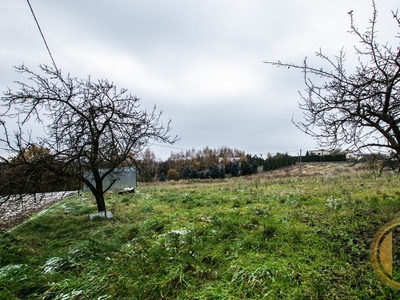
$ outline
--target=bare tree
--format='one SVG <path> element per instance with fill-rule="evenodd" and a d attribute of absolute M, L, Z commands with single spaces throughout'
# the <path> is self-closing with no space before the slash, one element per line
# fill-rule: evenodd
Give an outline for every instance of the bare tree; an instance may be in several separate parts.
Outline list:
<path fill-rule="evenodd" d="M 140 181 L 148 182 L 151 181 L 155 179 L 158 172 L 159 162 L 157 162 L 155 154 L 151 150 L 150 148 L 146 148 L 143 152 L 141 152 L 137 160 L 136 160 L 139 171 Z"/>
<path fill-rule="evenodd" d="M 389 43 L 379 44 L 377 40 L 377 21 L 378 13 L 376 5 L 372 0 L 373 11 L 370 25 L 363 34 L 355 25 L 353 11 L 349 12 L 351 28 L 350 33 L 355 34 L 359 40 L 359 45 L 354 47 L 358 58 L 358 63 L 353 74 L 347 74 L 345 66 L 345 53 L 343 49 L 334 59 L 329 58 L 320 49 L 315 55 L 330 66 L 330 70 L 309 66 L 306 57 L 301 65 L 289 63 L 265 61 L 266 64 L 282 67 L 299 69 L 303 70 L 306 89 L 306 94 L 300 93 L 302 100 L 299 105 L 304 113 L 304 120 L 300 122 L 294 122 L 299 129 L 315 138 L 321 147 L 335 148 L 343 146 L 354 150 L 385 151 L 391 153 L 393 158 L 400 161 L 400 130 L 399 126 L 400 118 L 400 46 L 392 47 Z M 400 20 L 397 12 L 392 11 L 392 15 L 397 26 L 400 26 Z"/>
<path fill-rule="evenodd" d="M 63 77 L 61 71 L 45 65 L 39 66 L 44 75 L 33 72 L 23 65 L 16 67 L 17 72 L 27 75 L 30 83 L 16 82 L 20 86 L 20 91 L 7 90 L 1 100 L 5 110 L 2 114 L 3 120 L 1 124 L 5 130 L 5 134 L 1 141 L 6 144 L 6 150 L 16 153 L 20 153 L 29 147 L 33 138 L 25 136 L 22 129 L 27 126 L 29 119 L 44 125 L 45 130 L 42 137 L 38 138 L 37 144 L 49 150 L 54 159 L 54 163 L 46 164 L 46 168 L 57 168 L 57 171 L 79 179 L 88 186 L 95 198 L 99 212 L 107 211 L 103 195 L 117 179 L 116 170 L 134 158 L 133 155 L 144 149 L 151 140 L 173 144 L 178 137 L 171 138 L 169 134 L 170 130 L 170 120 L 166 126 L 161 121 L 161 112 L 156 114 L 156 107 L 151 111 L 139 110 L 139 99 L 127 93 L 126 89 L 118 90 L 115 84 L 104 79 L 93 82 L 90 77 L 84 80 L 69 76 Z M 4 120 L 6 118 L 18 117 L 19 127 L 12 138 Z M 108 176 L 115 176 L 108 186 L 103 186 L 103 180 Z M 11 163 L 7 157 L 0 157 L 5 162 Z"/>

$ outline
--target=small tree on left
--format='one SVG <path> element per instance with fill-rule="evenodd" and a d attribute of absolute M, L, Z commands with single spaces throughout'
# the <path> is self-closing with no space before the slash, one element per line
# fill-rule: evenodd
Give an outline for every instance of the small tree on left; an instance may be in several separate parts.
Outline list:
<path fill-rule="evenodd" d="M 3 118 L 0 122 L 5 134 L 0 139 L 7 151 L 17 155 L 34 143 L 48 150 L 54 162 L 50 164 L 44 164 L 40 170 L 46 171 L 59 172 L 72 178 L 78 179 L 88 187 L 96 199 L 97 207 L 99 212 L 107 211 L 103 194 L 108 191 L 118 178 L 118 168 L 134 160 L 134 155 L 140 152 L 152 141 L 172 144 L 179 138 L 170 136 L 170 120 L 165 126 L 160 119 L 162 112 L 157 113 L 155 105 L 152 111 L 140 110 L 140 99 L 127 93 L 127 89 L 118 89 L 114 83 L 104 79 L 92 81 L 90 76 L 86 79 L 79 79 L 70 75 L 62 76 L 61 71 L 45 65 L 40 65 L 39 69 L 43 75 L 32 71 L 22 64 L 15 68 L 17 72 L 28 76 L 29 84 L 18 81 L 19 91 L 8 89 L 1 99 L 4 110 L 1 114 Z M 32 135 L 23 134 L 30 120 L 43 125 L 44 131 L 41 137 L 34 141 Z M 5 122 L 5 118 L 18 118 L 18 128 L 14 133 L 14 138 L 10 137 L 10 131 Z M 7 157 L 0 156 L 3 163 L 9 167 L 13 167 L 13 161 Z M 112 176 L 110 184 L 103 186 L 104 178 Z M 24 164 L 29 164 L 30 160 L 25 160 Z"/>

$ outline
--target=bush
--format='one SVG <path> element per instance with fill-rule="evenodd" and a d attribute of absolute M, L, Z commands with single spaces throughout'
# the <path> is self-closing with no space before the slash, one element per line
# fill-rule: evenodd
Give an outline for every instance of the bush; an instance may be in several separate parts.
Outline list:
<path fill-rule="evenodd" d="M 180 179 L 180 177 L 179 172 L 175 169 L 170 169 L 167 174 L 167 179 L 170 180 L 176 180 L 176 181 Z"/>

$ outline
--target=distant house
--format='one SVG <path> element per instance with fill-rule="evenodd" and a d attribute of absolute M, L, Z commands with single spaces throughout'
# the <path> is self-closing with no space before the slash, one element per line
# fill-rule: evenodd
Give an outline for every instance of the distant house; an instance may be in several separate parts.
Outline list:
<path fill-rule="evenodd" d="M 308 150 L 306 155 L 311 155 L 322 156 L 331 155 L 331 151 L 321 149 L 319 150 Z M 346 151 L 341 154 L 345 154 L 346 160 L 352 160 L 359 159 L 361 155 L 360 153 L 358 154 L 351 152 Z"/>
<path fill-rule="evenodd" d="M 229 157 L 227 158 L 230 163 L 236 162 L 240 162 L 241 161 L 241 157 Z M 224 158 L 223 157 L 219 157 L 218 160 L 218 164 L 220 164 L 224 162 Z"/>
<path fill-rule="evenodd" d="M 331 151 L 329 150 L 319 149 L 321 150 L 308 150 L 306 155 L 315 155 L 319 156 L 330 155 Z"/>
<path fill-rule="evenodd" d="M 354 160 L 356 159 L 356 155 L 355 154 L 351 152 L 347 152 L 346 155 L 346 160 Z"/>

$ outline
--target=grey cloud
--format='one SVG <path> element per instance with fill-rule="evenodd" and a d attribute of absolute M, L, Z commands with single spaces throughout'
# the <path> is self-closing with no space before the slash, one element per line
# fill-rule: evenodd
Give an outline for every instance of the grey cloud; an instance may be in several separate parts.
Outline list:
<path fill-rule="evenodd" d="M 293 113 L 297 119 L 301 119 L 301 112 L 296 105 L 299 99 L 298 91 L 304 89 L 302 74 L 294 70 L 279 69 L 263 64 L 264 60 L 280 60 L 301 64 L 306 55 L 317 64 L 313 57 L 319 46 L 330 55 L 334 55 L 344 46 L 352 54 L 352 45 L 358 41 L 347 33 L 349 22 L 348 11 L 352 9 L 360 26 L 364 26 L 370 16 L 371 2 L 363 0 L 339 1 L 328 3 L 318 0 L 290 0 L 276 1 L 254 0 L 189 1 L 183 0 L 116 0 L 58 1 L 30 0 L 33 6 L 57 63 L 62 70 L 81 77 L 92 74 L 93 78 L 107 78 L 141 98 L 143 107 L 151 109 L 154 104 L 164 111 L 164 120 L 172 119 L 173 133 L 183 137 L 175 146 L 186 149 L 226 145 L 239 148 L 249 153 L 283 152 L 316 147 L 313 140 L 296 129 L 290 121 Z M 24 63 L 33 68 L 42 63 L 51 63 L 26 2 L 4 1 L 0 5 L 0 37 L 2 41 L 0 48 L 0 86 L 3 91 L 20 77 L 11 69 L 13 65 Z M 378 4 L 380 16 L 384 16 L 382 24 L 396 33 L 397 27 L 389 22 L 388 13 L 399 6 L 397 1 L 389 0 Z M 153 150 L 163 156 L 168 155 L 172 149 L 155 146 Z M 386 34 L 386 30 L 381 30 L 384 38 L 393 38 Z M 349 63 L 355 60 L 350 55 Z"/>

